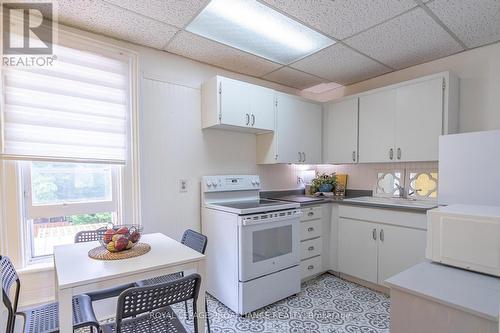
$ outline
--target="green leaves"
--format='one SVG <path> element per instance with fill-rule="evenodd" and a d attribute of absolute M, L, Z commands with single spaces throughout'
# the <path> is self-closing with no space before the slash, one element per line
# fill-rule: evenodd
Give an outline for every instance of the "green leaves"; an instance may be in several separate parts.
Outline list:
<path fill-rule="evenodd" d="M 317 177 L 312 180 L 310 192 L 313 193 L 319 192 L 319 187 L 322 185 L 327 184 L 332 185 L 334 189 L 335 188 L 337 183 L 336 173 L 328 174 L 323 173 L 325 174 L 317 175 Z"/>

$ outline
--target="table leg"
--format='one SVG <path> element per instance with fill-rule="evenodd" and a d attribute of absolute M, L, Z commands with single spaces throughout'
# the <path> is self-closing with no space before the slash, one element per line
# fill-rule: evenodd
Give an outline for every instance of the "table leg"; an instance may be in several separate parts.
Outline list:
<path fill-rule="evenodd" d="M 73 331 L 72 297 L 72 293 L 70 289 L 58 289 L 59 311 L 59 317 L 60 333 L 72 333 Z"/>
<path fill-rule="evenodd" d="M 201 283 L 197 302 L 198 324 L 198 333 L 205 333 L 206 319 L 207 314 L 205 312 L 205 299 L 206 295 L 205 282 L 206 277 L 205 270 L 205 260 L 203 260 L 198 262 L 197 268 L 197 272 L 201 277 Z"/>

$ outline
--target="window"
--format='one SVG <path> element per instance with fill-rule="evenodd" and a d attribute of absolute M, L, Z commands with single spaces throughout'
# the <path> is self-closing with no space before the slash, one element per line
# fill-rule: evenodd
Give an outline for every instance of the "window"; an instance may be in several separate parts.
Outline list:
<path fill-rule="evenodd" d="M 109 223 L 140 223 L 138 156 L 137 143 L 137 56 L 134 52 L 60 29 L 54 51 L 55 59 L 52 66 L 4 67 L 1 72 L 0 117 L 0 160 L 2 171 L 0 175 L 3 189 L 1 206 L 7 223 L 0 225 L 3 237 L 10 241 L 1 243 L 19 268 L 40 260 L 50 260 L 54 245 L 73 243 L 75 232 L 99 228 Z"/>
<path fill-rule="evenodd" d="M 413 198 L 424 199 L 437 199 L 438 175 L 437 171 L 432 172 L 416 171 L 408 172 L 408 177 L 407 181 L 409 182 L 408 191 L 408 196 Z"/>
<path fill-rule="evenodd" d="M 432 200 L 437 200 L 438 182 L 438 174 L 437 170 L 419 169 L 401 169 L 403 170 L 389 171 L 381 171 L 377 173 L 377 180 L 374 193 L 375 196 L 384 197 L 391 197 L 405 195 L 409 198 L 421 200 L 427 199 Z M 404 189 L 404 193 L 400 192 Z"/>
<path fill-rule="evenodd" d="M 29 261 L 53 254 L 53 247 L 57 245 L 73 243 L 75 234 L 79 231 L 86 230 L 93 230 L 111 223 L 116 223 L 119 213 L 119 167 L 110 165 L 42 162 L 24 162 L 22 171 L 23 177 L 25 224 L 25 243 Z"/>
<path fill-rule="evenodd" d="M 403 180 L 402 176 L 403 172 L 401 171 L 394 171 L 390 172 L 377 172 L 377 181 L 375 191 L 376 196 L 389 196 L 387 197 L 396 196 L 400 196 L 400 186 L 403 186 Z"/>

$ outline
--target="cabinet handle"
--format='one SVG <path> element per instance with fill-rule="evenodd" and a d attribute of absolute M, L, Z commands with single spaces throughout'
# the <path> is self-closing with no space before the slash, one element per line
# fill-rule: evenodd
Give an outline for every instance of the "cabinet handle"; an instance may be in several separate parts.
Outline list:
<path fill-rule="evenodd" d="M 352 154 L 352 159 L 354 163 L 356 160 L 356 151 L 353 151 Z"/>
<path fill-rule="evenodd" d="M 393 160 L 394 154 L 393 148 L 390 148 L 389 152 L 389 156 L 390 160 Z"/>
<path fill-rule="evenodd" d="M 254 126 L 255 122 L 255 115 L 253 114 L 251 114 L 252 120 L 251 126 Z"/>
<path fill-rule="evenodd" d="M 372 231 L 372 238 L 375 240 L 377 240 L 377 231 L 375 227 Z"/>
<path fill-rule="evenodd" d="M 310 227 L 306 230 L 309 232 L 315 231 L 314 230 L 314 228 L 312 227 Z"/>
<path fill-rule="evenodd" d="M 247 112 L 246 117 L 246 125 L 248 126 L 250 123 L 250 116 Z"/>
<path fill-rule="evenodd" d="M 384 239 L 384 231 L 382 228 L 380 231 L 380 239 L 383 243 Z"/>
<path fill-rule="evenodd" d="M 303 154 L 303 162 L 306 162 L 306 153 L 305 152 L 301 153 Z"/>
<path fill-rule="evenodd" d="M 401 158 L 401 148 L 397 148 L 397 159 L 400 160 Z"/>
<path fill-rule="evenodd" d="M 309 270 L 310 270 L 314 269 L 314 265 L 310 265 L 306 268 Z"/>
<path fill-rule="evenodd" d="M 311 216 L 315 215 L 314 214 L 314 212 L 310 212 L 306 215 Z"/>
<path fill-rule="evenodd" d="M 299 155 L 298 162 L 302 162 L 302 156 L 301 152 L 298 152 L 298 157 Z"/>
<path fill-rule="evenodd" d="M 308 249 L 308 251 L 313 251 L 314 250 L 314 246 L 310 246 Z"/>

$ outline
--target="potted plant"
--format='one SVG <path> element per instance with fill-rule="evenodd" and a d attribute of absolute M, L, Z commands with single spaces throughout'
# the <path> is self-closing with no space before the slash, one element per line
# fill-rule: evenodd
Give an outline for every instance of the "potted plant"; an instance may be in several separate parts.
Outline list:
<path fill-rule="evenodd" d="M 317 192 L 332 192 L 336 186 L 337 183 L 336 174 L 334 173 L 330 174 L 325 174 L 317 175 L 312 181 L 310 189 L 310 193 L 313 194 Z"/>

